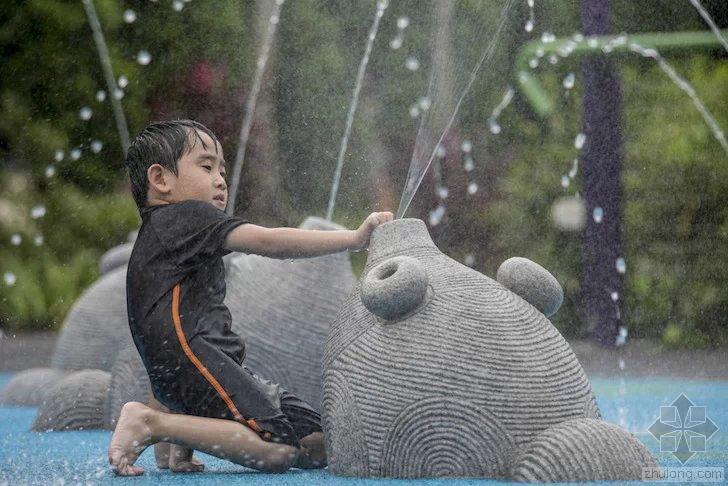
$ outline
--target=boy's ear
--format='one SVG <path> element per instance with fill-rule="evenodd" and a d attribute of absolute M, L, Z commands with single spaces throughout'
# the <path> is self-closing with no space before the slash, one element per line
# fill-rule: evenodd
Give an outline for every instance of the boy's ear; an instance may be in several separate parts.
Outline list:
<path fill-rule="evenodd" d="M 164 194 L 168 194 L 171 190 L 169 177 L 166 173 L 167 171 L 159 164 L 152 164 L 147 171 L 147 175 L 149 186 L 159 193 Z"/>

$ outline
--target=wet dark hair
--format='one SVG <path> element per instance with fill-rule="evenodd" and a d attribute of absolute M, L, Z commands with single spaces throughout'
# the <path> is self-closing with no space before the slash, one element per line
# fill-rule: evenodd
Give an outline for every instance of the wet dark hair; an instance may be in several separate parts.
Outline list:
<path fill-rule="evenodd" d="M 215 143 L 215 153 L 219 142 L 212 131 L 200 123 L 192 120 L 176 120 L 172 121 L 156 122 L 150 124 L 141 131 L 131 144 L 127 153 L 125 162 L 129 175 L 132 194 L 139 210 L 147 205 L 147 196 L 148 188 L 147 169 L 154 164 L 158 164 L 177 175 L 177 163 L 181 157 L 192 150 L 199 141 L 206 150 L 208 146 L 201 137 L 200 132 L 207 134 Z"/>

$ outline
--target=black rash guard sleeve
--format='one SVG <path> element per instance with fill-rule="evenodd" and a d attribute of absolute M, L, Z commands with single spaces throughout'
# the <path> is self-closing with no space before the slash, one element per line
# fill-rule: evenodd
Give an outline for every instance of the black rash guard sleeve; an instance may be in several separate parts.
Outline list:
<path fill-rule="evenodd" d="M 239 218 L 230 216 L 223 211 L 206 202 L 193 200 L 189 200 L 172 205 L 163 211 L 155 211 L 152 215 L 152 225 L 161 243 L 176 265 L 183 271 L 192 270 L 211 258 L 223 256 L 231 252 L 224 247 L 227 235 L 235 228 L 249 222 Z"/>

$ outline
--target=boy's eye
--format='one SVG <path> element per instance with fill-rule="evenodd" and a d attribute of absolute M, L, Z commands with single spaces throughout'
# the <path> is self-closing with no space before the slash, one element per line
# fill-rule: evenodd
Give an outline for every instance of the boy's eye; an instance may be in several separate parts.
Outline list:
<path fill-rule="evenodd" d="M 207 165 L 203 165 L 205 166 L 201 166 L 205 169 L 209 171 L 210 169 L 211 171 L 211 166 Z"/>

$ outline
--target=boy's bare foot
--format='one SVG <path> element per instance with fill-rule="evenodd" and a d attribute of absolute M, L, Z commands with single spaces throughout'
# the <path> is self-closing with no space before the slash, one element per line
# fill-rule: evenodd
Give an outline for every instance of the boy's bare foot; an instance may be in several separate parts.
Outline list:
<path fill-rule="evenodd" d="M 200 472 L 204 470 L 204 465 L 200 460 L 193 456 L 193 450 L 176 444 L 170 444 L 169 453 L 169 459 L 168 466 L 171 471 L 177 473 L 185 473 Z"/>
<path fill-rule="evenodd" d="M 327 461 L 323 433 L 319 432 L 314 432 L 300 440 L 300 453 L 296 461 L 293 466 L 302 469 L 317 469 L 326 467 Z"/>
<path fill-rule="evenodd" d="M 123 405 L 108 451 L 109 462 L 115 474 L 123 476 L 137 476 L 144 473 L 144 469 L 133 465 L 140 454 L 151 444 L 152 435 L 147 421 L 152 410 L 148 407 L 138 402 L 130 402 Z"/>

